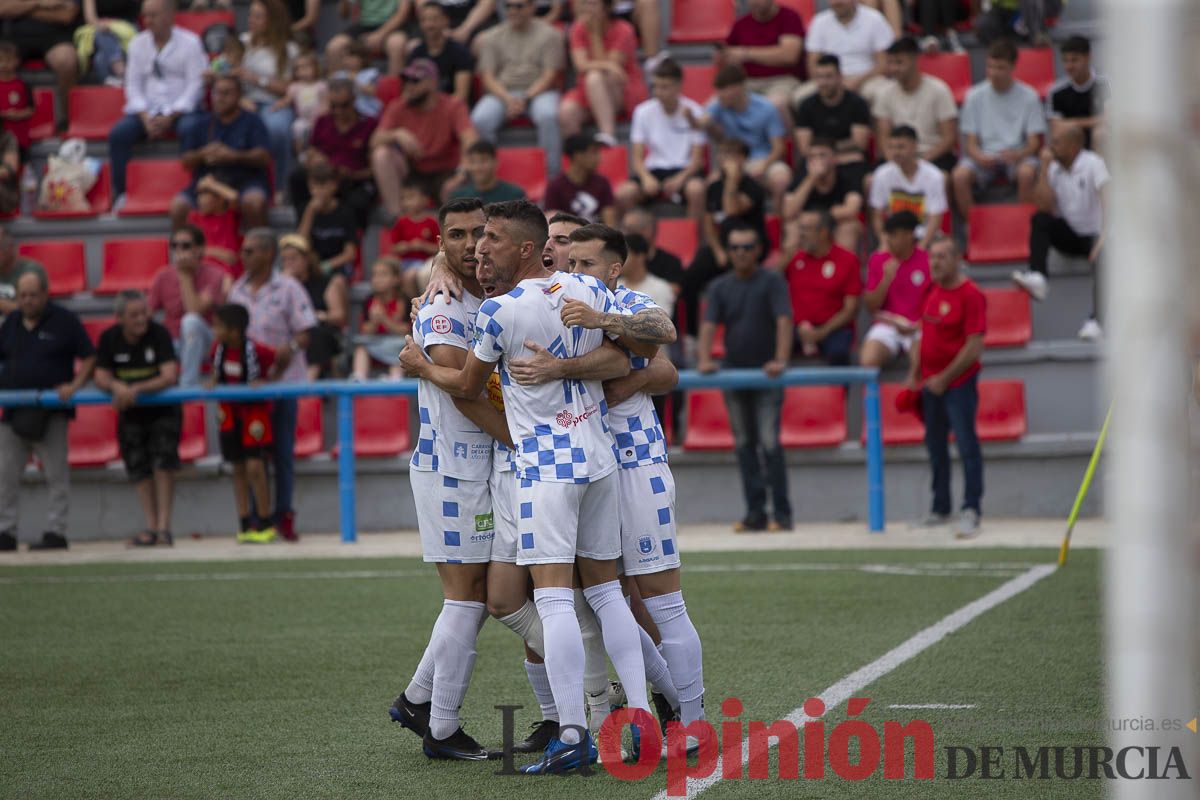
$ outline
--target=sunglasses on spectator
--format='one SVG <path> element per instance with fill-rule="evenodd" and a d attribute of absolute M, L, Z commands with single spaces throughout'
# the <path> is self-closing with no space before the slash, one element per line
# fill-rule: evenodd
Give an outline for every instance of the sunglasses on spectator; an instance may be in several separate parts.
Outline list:
<path fill-rule="evenodd" d="M 734 251 L 750 251 L 754 249 L 758 246 L 754 244 L 731 244 L 727 246 L 727 250 Z"/>
<path fill-rule="evenodd" d="M 190 241 L 171 241 L 169 247 L 173 250 L 190 250 L 194 248 L 194 243 Z"/>

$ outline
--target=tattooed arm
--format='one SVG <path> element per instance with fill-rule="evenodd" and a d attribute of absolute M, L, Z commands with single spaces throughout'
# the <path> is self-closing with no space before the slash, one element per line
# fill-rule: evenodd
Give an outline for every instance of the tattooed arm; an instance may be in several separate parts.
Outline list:
<path fill-rule="evenodd" d="M 669 316 L 661 308 L 646 308 L 631 316 L 598 311 L 585 303 L 574 299 L 567 299 L 561 313 L 562 322 L 568 327 L 579 326 L 591 329 L 600 329 L 617 337 L 618 344 L 639 356 L 653 359 L 658 345 L 673 343 L 676 339 L 676 329 Z"/>

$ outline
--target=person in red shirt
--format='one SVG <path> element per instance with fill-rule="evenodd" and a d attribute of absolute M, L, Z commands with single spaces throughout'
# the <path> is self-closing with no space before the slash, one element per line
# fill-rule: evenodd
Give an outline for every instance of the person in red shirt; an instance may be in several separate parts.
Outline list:
<path fill-rule="evenodd" d="M 412 61 L 402 73 L 403 85 L 401 96 L 388 104 L 370 141 L 372 169 L 384 209 L 394 218 L 402 214 L 401 187 L 405 180 L 421 182 L 430 197 L 440 200 L 465 180 L 465 166 L 461 163 L 463 151 L 478 139 L 465 104 L 457 98 L 443 93 L 438 88 L 438 67 L 431 59 L 418 58 Z"/>
<path fill-rule="evenodd" d="M 884 223 L 885 247 L 871 255 L 868 263 L 866 289 L 864 300 L 873 321 L 864 338 L 860 356 L 861 365 L 881 367 L 902 352 L 911 353 L 926 298 L 932 285 L 928 252 L 916 246 L 915 230 L 920 222 L 912 211 L 900 211 L 889 216 Z"/>
<path fill-rule="evenodd" d="M 748 89 L 766 95 L 788 119 L 791 96 L 799 89 L 808 75 L 803 54 L 805 28 L 802 18 L 791 8 L 783 7 L 775 0 L 747 0 L 747 13 L 736 20 L 722 47 L 717 52 L 717 67 L 727 64 L 740 64 L 746 71 Z"/>
<path fill-rule="evenodd" d="M 922 412 L 925 424 L 925 444 L 931 461 L 933 498 L 931 512 L 919 523 L 925 527 L 947 524 L 951 512 L 949 434 L 954 433 L 964 472 L 964 498 L 956 533 L 959 538 L 971 538 L 978 535 L 983 489 L 983 462 L 976 427 L 976 414 L 978 402 L 977 383 L 986 325 L 986 299 L 976 284 L 962 275 L 960 253 L 953 239 L 939 238 L 930 247 L 930 263 L 934 285 L 926 300 L 920 326 L 920 346 L 912 356 L 908 388 L 921 391 Z"/>
<path fill-rule="evenodd" d="M 418 185 L 408 184 L 402 190 L 403 214 L 396 221 L 390 232 L 392 247 L 390 253 L 383 253 L 401 261 L 401 289 L 409 296 L 416 296 L 419 292 L 419 286 L 422 269 L 426 263 L 438 250 L 439 228 L 436 217 L 430 212 L 428 195 Z"/>
<path fill-rule="evenodd" d="M 19 52 L 16 45 L 8 41 L 0 41 L 0 120 L 3 124 L 3 128 L 13 133 L 20 145 L 23 160 L 27 154 L 30 143 L 30 121 L 34 112 L 34 102 L 29 86 L 17 73 L 19 65 Z"/>
<path fill-rule="evenodd" d="M 616 127 L 618 116 L 630 116 L 637 105 L 648 98 L 645 80 L 637 57 L 638 37 L 632 24 L 612 16 L 613 0 L 582 0 L 576 6 L 576 19 L 570 28 L 568 46 L 572 64 L 577 74 L 576 87 L 563 94 L 559 110 L 560 134 L 565 137 L 579 134 L 590 117 L 594 119 L 598 130 L 597 138 L 607 146 L 616 146 Z"/>
<path fill-rule="evenodd" d="M 798 343 L 805 356 L 819 356 L 834 367 L 848 365 L 854 340 L 854 320 L 857 316 L 862 288 L 858 256 L 833 243 L 834 220 L 828 211 L 809 211 L 801 214 L 798 223 L 801 248 L 787 265 L 786 276 L 789 286 Z"/>
<path fill-rule="evenodd" d="M 223 269 L 233 279 L 239 278 L 243 272 L 240 260 L 241 237 L 240 232 L 240 216 L 238 212 L 238 191 L 232 187 L 219 181 L 210 174 L 201 178 L 196 187 L 197 207 L 188 213 L 187 222 L 201 229 L 205 235 L 204 261 Z"/>
<path fill-rule="evenodd" d="M 410 320 L 411 297 L 401 290 L 400 265 L 395 258 L 380 258 L 373 264 L 370 281 L 372 294 L 364 306 L 363 319 L 353 358 L 353 379 L 363 381 L 369 378 L 372 365 L 387 367 L 390 378 L 397 379 L 403 377 L 404 373 L 398 359 L 412 328 Z"/>

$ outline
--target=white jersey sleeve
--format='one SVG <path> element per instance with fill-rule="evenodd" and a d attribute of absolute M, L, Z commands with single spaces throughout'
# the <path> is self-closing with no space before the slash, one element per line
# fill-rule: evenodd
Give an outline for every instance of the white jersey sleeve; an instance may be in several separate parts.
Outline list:
<path fill-rule="evenodd" d="M 645 392 L 639 392 L 609 409 L 609 423 L 615 440 L 619 465 L 623 469 L 667 461 L 667 448 L 664 434 L 650 395 Z M 627 313 L 635 315 L 648 309 L 661 308 L 648 296 L 620 285 L 614 294 L 618 305 Z M 650 359 L 630 354 L 631 368 L 635 370 L 646 368 Z"/>

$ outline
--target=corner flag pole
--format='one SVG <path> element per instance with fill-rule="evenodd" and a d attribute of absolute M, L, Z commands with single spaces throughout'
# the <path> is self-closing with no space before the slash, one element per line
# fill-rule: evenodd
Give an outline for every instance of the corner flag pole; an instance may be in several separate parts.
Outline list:
<path fill-rule="evenodd" d="M 1072 533 L 1083 502 L 1089 490 L 1106 438 L 1112 415 L 1112 405 L 1109 409 L 1099 435 L 1067 522 L 1067 529 L 1060 550 L 1058 562 L 1059 567 L 1064 566 L 1066 562 Z"/>

